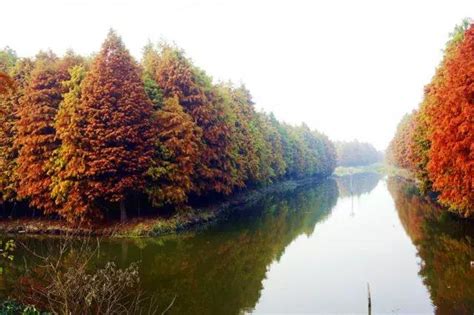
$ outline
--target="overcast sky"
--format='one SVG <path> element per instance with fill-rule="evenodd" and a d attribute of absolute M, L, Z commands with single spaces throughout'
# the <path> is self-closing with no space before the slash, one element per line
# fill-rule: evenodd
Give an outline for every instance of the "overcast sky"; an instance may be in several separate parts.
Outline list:
<path fill-rule="evenodd" d="M 309 126 L 325 133 L 334 140 L 346 140 L 357 139 L 370 142 L 381 150 L 387 146 L 402 115 L 416 108 L 422 97 L 423 86 L 429 82 L 441 57 L 443 48 L 453 27 L 465 17 L 474 17 L 474 1 L 379 1 L 296 1 L 242 1 L 204 1 L 194 0 L 178 1 L 16 0 L 2 2 L 0 24 L 0 47 L 9 45 L 21 56 L 32 56 L 40 49 L 50 48 L 61 55 L 68 47 L 83 55 L 98 51 L 110 27 L 117 30 L 134 56 L 140 58 L 142 48 L 148 40 L 156 41 L 163 39 L 173 41 L 185 50 L 198 66 L 206 70 L 215 80 L 228 80 L 245 83 L 252 93 L 258 109 L 274 112 L 277 118 L 292 123 L 306 122 Z"/>

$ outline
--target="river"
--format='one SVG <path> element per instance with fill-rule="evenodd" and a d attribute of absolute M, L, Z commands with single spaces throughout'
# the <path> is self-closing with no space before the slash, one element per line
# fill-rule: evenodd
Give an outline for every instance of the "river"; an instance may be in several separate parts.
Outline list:
<path fill-rule="evenodd" d="M 174 299 L 170 314 L 305 313 L 325 314 L 332 313 L 368 313 L 368 286 L 370 287 L 372 314 L 472 314 L 474 310 L 474 273 L 469 262 L 474 259 L 473 232 L 471 226 L 442 213 L 433 203 L 420 197 L 415 188 L 403 181 L 374 174 L 358 174 L 351 176 L 325 180 L 320 183 L 265 198 L 234 213 L 223 222 L 194 231 L 151 239 L 103 240 L 99 252 L 94 259 L 94 265 L 102 266 L 108 261 L 114 261 L 122 267 L 139 260 L 141 283 L 146 292 L 154 295 L 163 309 Z M 2 273 L 0 287 L 5 296 L 11 291 L 24 269 L 19 265 L 35 259 L 20 246 L 15 254 L 15 267 L 5 267 Z M 59 239 L 48 237 L 26 237 L 18 240 L 37 251 L 54 255 L 52 248 Z"/>

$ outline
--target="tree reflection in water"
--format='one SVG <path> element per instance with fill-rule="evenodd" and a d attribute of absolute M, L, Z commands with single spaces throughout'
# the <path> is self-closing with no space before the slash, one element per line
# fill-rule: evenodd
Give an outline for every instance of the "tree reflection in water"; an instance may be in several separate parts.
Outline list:
<path fill-rule="evenodd" d="M 433 304 L 436 309 L 436 314 L 474 314 L 474 270 L 470 268 L 470 263 L 474 258 L 474 232 L 472 221 L 468 222 L 456 218 L 442 209 L 433 202 L 427 198 L 421 197 L 418 191 L 412 184 L 400 179 L 390 178 L 388 182 L 388 188 L 394 200 L 401 221 L 407 233 L 418 250 L 418 254 L 421 259 L 420 274 L 423 278 L 425 284 L 429 290 Z"/>
<path fill-rule="evenodd" d="M 170 314 L 238 314 L 253 310 L 259 299 L 267 269 L 273 261 L 279 260 L 288 245 L 300 234 L 312 235 L 317 223 L 326 218 L 337 201 L 338 189 L 334 180 L 326 180 L 318 184 L 301 188 L 282 194 L 268 196 L 256 204 L 238 211 L 226 221 L 206 229 L 172 236 L 149 239 L 104 240 L 101 244 L 100 251 L 90 268 L 101 267 L 108 261 L 114 261 L 123 267 L 133 262 L 140 261 L 141 283 L 148 293 L 155 293 L 161 306 L 166 306 L 177 296 Z M 46 252 L 50 255 L 54 255 L 54 243 L 58 239 L 46 238 L 32 238 L 27 240 L 28 246 L 38 251 Z M 23 268 L 19 268 L 7 275 L 9 284 L 13 286 L 16 279 L 24 272 Z M 26 252 L 18 251 L 17 256 L 18 261 L 28 260 L 32 264 L 32 259 Z"/>
<path fill-rule="evenodd" d="M 344 197 L 359 196 L 363 194 L 369 193 L 375 188 L 378 183 L 381 178 L 382 180 L 382 175 L 375 173 L 356 173 L 356 174 L 340 176 L 336 178 L 337 183 L 339 191 L 339 196 Z"/>

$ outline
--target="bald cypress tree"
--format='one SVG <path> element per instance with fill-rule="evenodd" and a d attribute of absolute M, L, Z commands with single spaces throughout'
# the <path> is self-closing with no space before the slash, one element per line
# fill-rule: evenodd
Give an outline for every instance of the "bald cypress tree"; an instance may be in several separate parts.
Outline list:
<path fill-rule="evenodd" d="M 98 202 L 107 202 L 120 205 L 121 213 L 125 214 L 125 201 L 128 195 L 144 188 L 144 174 L 149 167 L 153 152 L 152 129 L 152 105 L 145 92 L 138 67 L 119 37 L 112 30 L 108 35 L 99 54 L 95 60 L 83 83 L 80 105 L 75 112 L 75 125 L 76 131 L 72 133 L 71 140 L 76 146 L 75 154 L 78 158 L 72 159 L 68 167 L 71 172 L 76 183 L 71 188 L 69 194 L 79 201 L 85 201 L 86 205 L 79 207 L 80 211 L 69 215 L 68 218 L 80 217 L 95 209 Z"/>
<path fill-rule="evenodd" d="M 160 206 L 164 204 L 180 205 L 186 202 L 188 193 L 193 190 L 193 180 L 195 173 L 195 166 L 199 152 L 199 143 L 201 135 L 201 129 L 196 126 L 191 116 L 185 113 L 182 107 L 179 103 L 177 97 L 165 99 L 163 108 L 157 111 L 155 123 L 156 125 L 156 138 L 155 142 L 156 148 L 152 166 L 148 171 L 148 175 L 151 180 L 151 184 L 148 189 L 148 193 L 154 206 Z"/>
<path fill-rule="evenodd" d="M 62 99 L 62 87 L 61 83 L 64 78 L 63 74 L 58 69 L 58 59 L 52 54 L 38 56 L 35 67 L 32 72 L 30 82 L 20 103 L 18 112 L 19 118 L 16 124 L 17 133 L 14 145 L 19 149 L 17 163 L 16 175 L 18 179 L 18 194 L 20 198 L 28 199 L 31 206 L 42 210 L 46 213 L 55 212 L 55 205 L 51 198 L 50 186 L 52 181 L 49 175 L 50 160 L 54 151 L 59 146 L 55 136 L 54 120 L 60 103 Z"/>
<path fill-rule="evenodd" d="M 75 218 L 74 213 L 82 213 L 86 211 L 87 202 L 81 196 L 69 194 L 73 186 L 78 184 L 76 170 L 72 167 L 80 157 L 77 155 L 78 151 L 77 141 L 80 137 L 77 127 L 77 122 L 78 116 L 76 113 L 81 99 L 82 83 L 86 73 L 85 68 L 81 65 L 72 67 L 69 71 L 70 75 L 70 79 L 62 83 L 66 91 L 63 96 L 63 100 L 60 105 L 58 111 L 55 121 L 56 135 L 58 141 L 60 141 L 60 145 L 55 151 L 52 158 L 52 169 L 50 173 L 52 177 L 52 197 L 58 206 L 58 212 L 63 216 L 71 220 Z"/>
<path fill-rule="evenodd" d="M 0 203 L 11 200 L 15 194 L 15 191 L 13 183 L 12 160 L 14 159 L 13 154 L 14 126 L 16 118 L 14 105 L 15 95 L 13 80 L 6 74 L 0 72 Z"/>
<path fill-rule="evenodd" d="M 186 112 L 192 117 L 195 122 L 203 131 L 199 158 L 196 172 L 195 181 L 196 192 L 200 193 L 215 192 L 229 194 L 237 186 L 239 177 L 235 175 L 236 171 L 233 161 L 231 130 L 224 107 L 217 96 L 210 78 L 201 70 L 193 66 L 191 62 L 185 57 L 183 52 L 173 47 L 164 45 L 161 49 L 157 62 L 148 61 L 154 68 L 155 79 L 160 87 L 164 97 L 168 98 L 176 96 Z"/>
<path fill-rule="evenodd" d="M 17 166 L 18 148 L 15 144 L 15 140 L 17 136 L 17 128 L 16 126 L 18 119 L 19 100 L 23 97 L 25 90 L 29 82 L 29 78 L 34 65 L 30 59 L 18 59 L 14 65 L 8 69 L 14 84 L 14 88 L 7 91 L 8 92 L 0 96 L 0 202 L 15 202 L 17 198 L 17 186 L 18 182 L 15 171 Z"/>

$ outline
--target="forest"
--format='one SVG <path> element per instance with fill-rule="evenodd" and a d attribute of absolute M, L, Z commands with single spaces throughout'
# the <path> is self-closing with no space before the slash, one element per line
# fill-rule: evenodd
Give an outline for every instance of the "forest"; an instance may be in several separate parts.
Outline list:
<path fill-rule="evenodd" d="M 357 140 L 347 142 L 343 141 L 339 141 L 335 142 L 335 144 L 337 155 L 337 165 L 347 167 L 364 166 L 383 161 L 383 153 L 377 150 L 372 144 L 364 142 L 360 142 Z"/>
<path fill-rule="evenodd" d="M 470 20 L 466 19 L 454 29 L 444 51 L 444 56 L 431 81 L 424 89 L 424 97 L 418 109 L 409 114 L 405 115 L 398 125 L 396 133 L 389 146 L 387 153 L 388 161 L 395 166 L 408 170 L 417 181 L 423 193 L 433 192 L 438 201 L 452 211 L 463 217 L 474 217 L 474 211 L 474 97 L 474 25 Z"/>
<path fill-rule="evenodd" d="M 155 210 L 165 207 L 180 211 L 186 211 L 190 199 L 216 195 L 225 196 L 242 189 L 268 184 L 279 180 L 330 176 L 336 165 L 336 148 L 327 136 L 304 125 L 294 126 L 277 120 L 273 115 L 257 111 L 250 93 L 244 85 L 237 86 L 229 82 L 214 83 L 212 78 L 192 62 L 180 48 L 166 43 L 146 44 L 140 62 L 135 61 L 118 35 L 111 29 L 99 53 L 93 56 L 80 56 L 71 51 L 60 57 L 49 51 L 41 51 L 33 58 L 19 58 L 14 50 L 6 48 L 0 52 L 0 199 L 5 209 L 19 201 L 47 215 L 59 216 L 69 222 L 89 223 L 104 216 L 106 208 L 120 214 L 125 218 L 127 200 L 141 200 Z"/>

